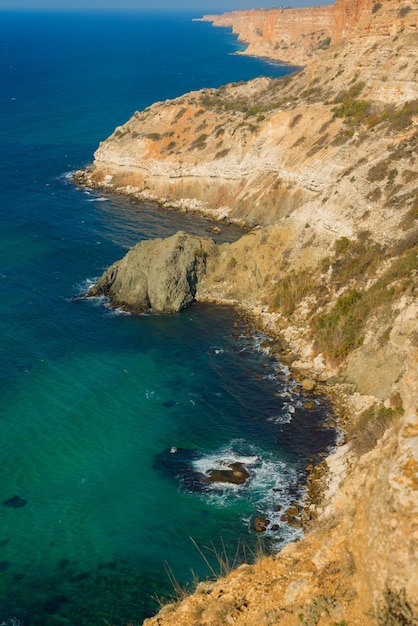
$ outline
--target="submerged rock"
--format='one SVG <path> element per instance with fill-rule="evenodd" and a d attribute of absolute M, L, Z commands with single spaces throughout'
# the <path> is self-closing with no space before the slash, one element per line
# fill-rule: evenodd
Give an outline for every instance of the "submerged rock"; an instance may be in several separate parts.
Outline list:
<path fill-rule="evenodd" d="M 217 254 L 217 248 L 214 240 L 189 235 L 181 230 L 167 239 L 158 239 L 142 241 L 134 247 L 119 261 L 112 265 L 89 291 L 89 296 L 105 295 L 111 299 L 112 304 L 137 312 L 148 310 L 161 313 L 175 313 L 189 306 L 195 298 L 197 283 L 206 274 L 206 265 L 208 257 Z"/>
<path fill-rule="evenodd" d="M 27 500 L 16 495 L 3 502 L 3 505 L 6 506 L 14 508 L 19 508 L 24 506 L 27 504 Z"/>

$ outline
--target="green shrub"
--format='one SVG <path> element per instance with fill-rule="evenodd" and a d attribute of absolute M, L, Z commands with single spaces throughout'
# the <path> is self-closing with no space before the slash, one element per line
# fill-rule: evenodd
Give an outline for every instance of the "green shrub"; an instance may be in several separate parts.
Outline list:
<path fill-rule="evenodd" d="M 418 271 L 418 243 L 415 231 L 385 253 L 386 258 L 395 257 L 388 269 L 367 289 L 351 289 L 339 298 L 330 311 L 313 319 L 313 327 L 316 345 L 319 351 L 338 361 L 362 344 L 368 320 L 379 309 L 390 304 L 396 297 L 408 292 L 414 293 L 417 284 L 416 275 Z M 351 279 L 363 286 L 369 278 L 374 275 L 383 253 L 380 247 L 367 241 L 351 242 L 342 237 L 338 242 L 338 249 L 346 251 L 331 263 L 333 279 L 345 284 Z"/>
<path fill-rule="evenodd" d="M 377 244 L 361 237 L 357 240 L 352 240 L 344 237 L 336 241 L 335 246 L 336 257 L 332 264 L 332 272 L 333 280 L 338 284 L 345 284 L 350 280 L 363 281 L 367 273 L 369 278 L 373 276 L 380 262 L 381 256 L 381 247 Z"/>
<path fill-rule="evenodd" d="M 335 117 L 345 118 L 347 120 L 351 123 L 362 122 L 366 116 L 371 107 L 370 101 L 359 100 L 352 98 L 346 98 L 341 105 L 332 109 Z"/>

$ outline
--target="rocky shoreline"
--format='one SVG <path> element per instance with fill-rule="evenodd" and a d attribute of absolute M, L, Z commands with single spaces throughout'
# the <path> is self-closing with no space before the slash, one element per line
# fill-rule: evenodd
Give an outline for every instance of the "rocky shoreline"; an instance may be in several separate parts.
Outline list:
<path fill-rule="evenodd" d="M 304 516 L 305 536 L 273 557 L 261 558 L 214 582 L 202 583 L 188 599 L 165 607 L 147 626 L 275 625 L 418 624 L 418 422 L 417 261 L 418 257 L 416 168 L 418 107 L 417 60 L 418 5 L 397 0 L 338 0 L 327 12 L 331 41 L 324 47 L 323 28 L 312 21 L 316 11 L 309 11 L 310 32 L 323 34 L 306 47 L 303 31 L 293 41 L 295 22 L 286 30 L 286 11 L 280 11 L 281 34 L 277 54 L 286 46 L 304 55 L 305 70 L 281 80 L 263 79 L 190 94 L 156 105 L 134 116 L 99 147 L 92 167 L 76 177 L 79 183 L 198 211 L 213 219 L 238 220 L 253 229 L 232 244 L 217 245 L 208 238 L 188 238 L 183 232 L 168 240 L 138 246 L 106 272 L 96 288 L 133 310 L 177 311 L 194 300 L 236 305 L 254 326 L 276 340 L 278 357 L 289 365 L 303 384 L 316 386 L 334 398 L 347 439 L 316 468 L 312 467 Z M 254 12 L 238 12 L 225 17 L 257 51 L 265 50 L 267 40 L 275 47 L 277 10 Z"/>

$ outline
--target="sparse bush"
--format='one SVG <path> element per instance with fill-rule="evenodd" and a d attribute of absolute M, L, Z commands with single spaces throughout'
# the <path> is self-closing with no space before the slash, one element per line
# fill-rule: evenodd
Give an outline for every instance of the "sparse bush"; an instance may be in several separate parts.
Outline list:
<path fill-rule="evenodd" d="M 298 114 L 294 116 L 289 125 L 289 128 L 294 128 L 298 122 L 302 119 L 302 114 Z"/>
<path fill-rule="evenodd" d="M 204 133 L 203 133 L 193 141 L 190 147 L 192 149 L 203 149 L 206 145 L 206 141 L 208 137 L 208 135 Z"/>
<path fill-rule="evenodd" d="M 401 131 L 407 129 L 412 123 L 412 118 L 418 115 L 418 99 L 406 103 L 399 109 L 395 110 L 389 120 L 390 124 L 390 130 L 395 131 Z"/>
<path fill-rule="evenodd" d="M 292 314 L 302 299 L 312 292 L 315 283 L 311 272 L 304 270 L 305 271 L 297 272 L 293 271 L 281 280 L 275 294 L 273 301 L 273 306 L 285 315 L 288 316 Z"/>
<path fill-rule="evenodd" d="M 224 157 L 228 154 L 230 150 L 229 148 L 226 148 L 216 153 L 214 158 L 217 159 L 223 158 Z"/>
<path fill-rule="evenodd" d="M 404 17 L 411 11 L 411 7 L 410 6 L 406 6 L 401 8 L 400 8 L 398 12 L 399 17 L 403 18 Z"/>
<path fill-rule="evenodd" d="M 382 256 L 382 251 L 380 247 L 368 241 L 347 242 L 344 238 L 338 240 L 340 249 L 345 249 L 345 253 L 336 258 L 331 264 L 333 280 L 346 285 L 351 279 L 361 287 L 351 289 L 342 295 L 328 312 L 314 318 L 313 325 L 316 345 L 318 350 L 338 361 L 363 343 L 367 322 L 371 315 L 384 306 L 389 305 L 398 295 L 416 290 L 416 275 L 418 271 L 418 240 L 415 232 L 399 242 L 386 252 L 386 258 L 395 258 L 390 266 L 367 290 L 361 288 L 369 278 L 374 275 Z"/>
<path fill-rule="evenodd" d="M 404 589 L 396 590 L 387 589 L 384 594 L 382 602 L 375 614 L 376 619 L 379 626 L 415 626 L 417 621 L 413 611 L 406 599 L 405 591 Z"/>
<path fill-rule="evenodd" d="M 145 137 L 153 141 L 157 141 L 161 140 L 161 136 L 159 133 L 155 132 L 152 133 L 148 133 Z"/>
<path fill-rule="evenodd" d="M 342 129 L 335 137 L 332 142 L 332 145 L 342 145 L 352 138 L 354 134 L 354 129 L 348 128 L 350 129 Z"/>
<path fill-rule="evenodd" d="M 374 202 L 378 201 L 381 197 L 382 193 L 380 187 L 376 187 L 368 193 L 366 197 L 366 199 L 371 201 Z"/>
<path fill-rule="evenodd" d="M 413 227 L 418 219 L 418 205 L 416 205 L 409 209 L 408 211 L 405 215 L 401 223 L 401 225 L 404 230 L 408 230 Z"/>
<path fill-rule="evenodd" d="M 186 113 L 187 109 L 186 107 L 182 107 L 177 113 L 175 117 L 176 122 L 177 121 Z"/>
<path fill-rule="evenodd" d="M 380 161 L 375 165 L 370 168 L 366 179 L 370 182 L 381 181 L 385 179 L 388 174 L 389 164 L 390 166 L 390 160 L 383 160 L 385 161 Z"/>
<path fill-rule="evenodd" d="M 371 106 L 369 101 L 359 100 L 352 98 L 346 98 L 341 105 L 332 109 L 335 117 L 345 118 L 347 120 L 351 123 L 362 122 L 366 116 L 367 112 L 369 111 Z"/>
<path fill-rule="evenodd" d="M 380 262 L 381 256 L 381 247 L 377 244 L 370 241 L 367 238 L 363 240 L 360 237 L 356 242 L 344 237 L 336 241 L 335 245 L 336 257 L 332 265 L 332 272 L 333 278 L 336 283 L 345 284 L 351 280 L 363 281 L 367 272 L 369 277 L 373 276 Z"/>
<path fill-rule="evenodd" d="M 317 345 L 321 351 L 323 351 L 334 359 L 338 360 L 345 356 L 347 353 L 361 345 L 363 341 L 363 336 L 362 332 L 363 328 L 362 320 L 359 316 L 360 311 L 359 302 L 364 298 L 363 293 L 355 289 L 352 289 L 338 299 L 336 303 L 329 313 L 317 317 L 315 321 L 316 330 L 315 335 Z"/>
<path fill-rule="evenodd" d="M 383 405 L 379 405 L 375 403 L 361 414 L 350 435 L 352 448 L 359 457 L 375 447 L 377 442 L 383 435 L 395 418 L 403 413 L 402 405 L 395 408 L 387 408 Z"/>

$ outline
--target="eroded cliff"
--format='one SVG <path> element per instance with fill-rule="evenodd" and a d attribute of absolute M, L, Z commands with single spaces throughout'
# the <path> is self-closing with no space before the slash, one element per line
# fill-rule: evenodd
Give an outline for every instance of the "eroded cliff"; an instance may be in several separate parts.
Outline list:
<path fill-rule="evenodd" d="M 306 69 L 280 80 L 265 79 L 187 94 L 176 100 L 158 103 L 131 118 L 97 149 L 93 166 L 75 177 L 82 183 L 161 202 L 170 207 L 199 211 L 219 220 L 235 220 L 255 228 L 235 243 L 217 246 L 208 239 L 191 245 L 193 274 L 192 298 L 234 303 L 244 307 L 267 332 L 280 337 L 286 351 L 282 355 L 302 377 L 310 377 L 341 397 L 348 416 L 344 423 L 348 441 L 328 461 L 322 501 L 308 499 L 304 513 L 307 535 L 275 556 L 246 565 L 219 581 L 202 583 L 195 594 L 181 603 L 169 605 L 148 624 L 216 626 L 227 623 L 240 625 L 349 624 L 418 624 L 418 400 L 417 279 L 418 275 L 417 180 L 417 29 L 418 3 L 395 0 L 338 0 L 333 8 L 239 12 L 220 18 L 254 46 L 252 53 L 274 56 L 265 43 L 283 53 L 283 41 L 293 42 Z M 299 45 L 309 31 L 331 38 L 330 45 Z M 305 23 L 293 16 L 311 16 Z"/>

